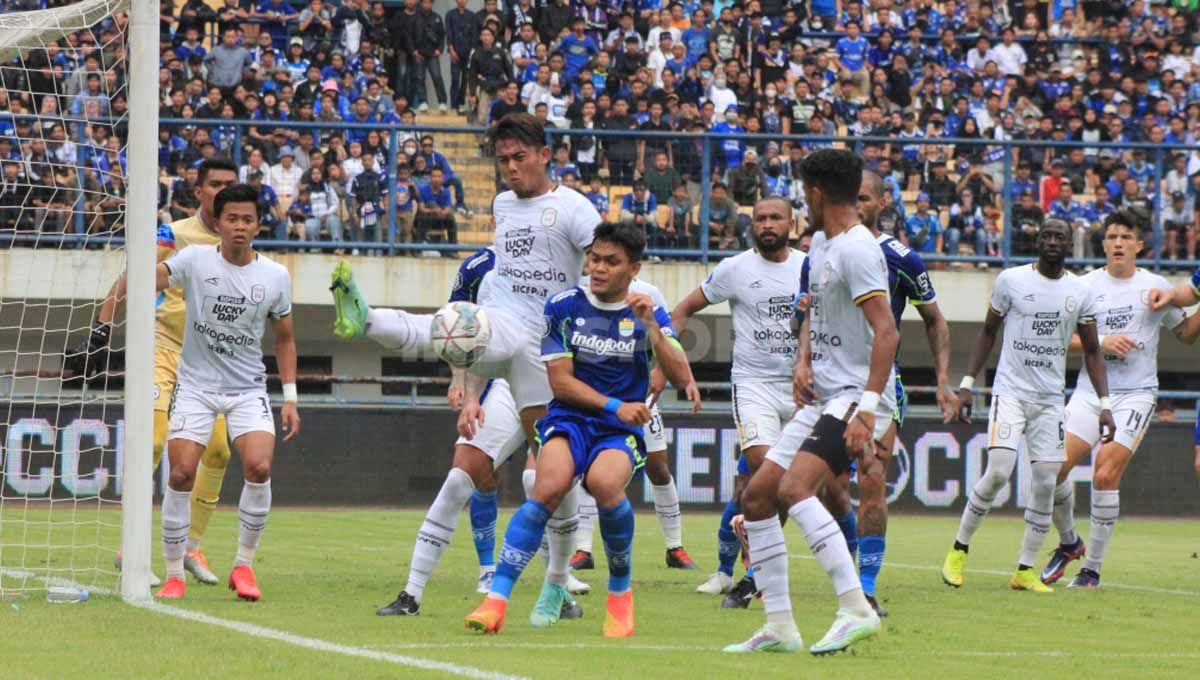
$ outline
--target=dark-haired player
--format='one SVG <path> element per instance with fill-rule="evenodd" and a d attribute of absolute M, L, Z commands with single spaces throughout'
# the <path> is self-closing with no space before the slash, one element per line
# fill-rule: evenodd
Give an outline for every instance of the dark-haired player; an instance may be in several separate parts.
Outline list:
<path fill-rule="evenodd" d="M 287 269 L 255 252 L 252 243 L 259 230 L 260 210 L 257 191 L 248 185 L 235 185 L 216 194 L 213 211 L 221 244 L 191 247 L 157 265 L 157 289 L 182 288 L 187 309 L 177 386 L 171 398 L 168 440 L 170 475 L 162 506 L 162 537 L 168 578 L 156 597 L 178 600 L 185 595 L 184 562 L 190 519 L 189 496 L 196 477 L 197 466 L 212 435 L 217 416 L 224 416 L 243 467 L 244 483 L 238 509 L 240 524 L 237 553 L 228 582 L 239 598 L 255 601 L 262 596 L 251 564 L 271 508 L 270 476 L 275 446 L 275 426 L 267 392 L 261 345 L 270 320 L 284 398 L 281 417 L 285 443 L 300 432 L 296 384 L 296 352 L 291 311 L 291 282 Z"/>
<path fill-rule="evenodd" d="M 1066 407 L 1066 460 L 1059 470 L 1054 499 L 1053 519 L 1061 540 L 1040 578 L 1047 586 L 1060 579 L 1071 560 L 1083 558 L 1082 568 L 1067 587 L 1071 588 L 1094 588 L 1100 586 L 1100 569 L 1119 514 L 1119 488 L 1121 479 L 1149 426 L 1158 396 L 1157 356 L 1161 329 L 1169 329 L 1182 341 L 1192 345 L 1200 332 L 1200 314 L 1186 319 L 1183 311 L 1175 305 L 1152 309 L 1148 292 L 1171 287 L 1164 277 L 1138 268 L 1136 259 L 1144 244 L 1141 237 L 1141 220 L 1129 210 L 1118 210 L 1105 218 L 1103 238 L 1106 266 L 1080 277 L 1095 296 L 1097 330 L 1105 364 L 1116 430 L 1112 441 L 1101 443 L 1097 422 L 1100 403 L 1086 369 L 1079 372 L 1076 389 Z M 1074 481 L 1068 478 L 1072 468 L 1089 455 L 1097 444 L 1101 445 L 1094 460 L 1088 545 L 1077 535 L 1074 519 Z M 1078 335 L 1071 338 L 1070 351 L 1077 354 L 1082 345 Z"/>
<path fill-rule="evenodd" d="M 459 434 L 472 439 L 485 419 L 479 400 L 488 378 L 506 378 L 528 440 L 534 441 L 534 423 L 543 415 L 552 396 L 539 347 L 544 306 L 551 297 L 572 287 L 578 280 L 585 252 L 601 219 L 592 204 L 578 192 L 551 183 L 545 170 L 550 158 L 543 124 L 529 114 L 514 113 L 504 116 L 488 131 L 502 179 L 509 189 L 495 196 L 492 212 L 495 219 L 495 266 L 479 289 L 478 302 L 490 318 L 491 336 L 482 358 L 469 367 L 465 400 L 459 419 Z M 398 309 L 371 309 L 355 284 L 349 265 L 342 261 L 332 275 L 336 311 L 335 334 L 346 341 L 364 335 L 387 347 L 399 350 L 430 350 L 432 315 L 417 315 Z M 555 625 L 566 598 L 578 500 L 572 492 L 560 503 L 547 535 L 549 554 L 546 586 L 530 620 L 536 626 Z"/>
<path fill-rule="evenodd" d="M 153 469 L 158 470 L 167 441 L 169 404 L 176 386 L 178 366 L 184 338 L 185 299 L 181 288 L 169 287 L 158 294 L 155 316 L 154 420 Z M 231 454 L 224 417 L 219 417 L 214 425 L 212 437 L 199 463 L 191 496 L 191 526 L 183 567 L 200 583 L 216 585 L 220 580 L 211 570 L 201 549 L 201 540 L 216 509 L 224 476 Z M 214 208 L 215 197 L 223 190 L 237 183 L 238 169 L 230 160 L 209 159 L 200 163 L 195 191 L 200 206 L 195 215 L 159 226 L 157 232 L 157 260 L 163 261 L 194 245 L 212 245 L 220 242 Z M 87 346 L 87 371 L 106 370 L 104 355 L 108 348 L 112 325 L 118 309 L 124 302 L 125 280 L 123 274 L 100 307 Z M 152 575 L 152 586 L 160 585 Z"/>
<path fill-rule="evenodd" d="M 838 601 L 837 618 L 823 638 L 809 649 L 814 655 L 839 651 L 878 632 L 881 620 L 865 598 L 842 530 L 817 497 L 848 470 L 852 459 L 875 456 L 875 445 L 889 429 L 895 399 L 893 365 L 899 337 L 888 303 L 888 271 L 884 256 L 870 231 L 858 221 L 856 202 L 862 178 L 862 159 L 846 150 L 820 149 L 806 157 L 800 167 L 811 223 L 818 228 L 809 256 L 808 315 L 801 328 L 793 386 L 795 403 L 801 407 L 769 451 L 741 497 L 750 556 L 768 622 L 745 642 L 725 647 L 726 652 L 795 652 L 803 645 L 792 615 L 788 584 L 788 551 L 777 509 L 783 507 L 803 531 L 814 557 L 832 581 Z"/>
<path fill-rule="evenodd" d="M 993 382 L 989 417 L 987 466 L 967 499 L 955 542 L 946 556 L 942 571 L 943 582 L 955 587 L 962 586 L 969 543 L 1014 471 L 1020 441 L 1024 438 L 1031 466 L 1030 499 L 1024 512 L 1025 530 L 1018 565 L 1010 581 L 1011 589 L 1047 593 L 1052 591 L 1032 568 L 1051 524 L 1056 476 L 1066 458 L 1063 400 L 1067 351 L 1074 334 L 1078 333 L 1088 374 L 1097 397 L 1097 435 L 1104 443 L 1113 440 L 1114 424 L 1096 323 L 1098 305 L 1088 285 L 1064 268 L 1071 241 L 1071 227 L 1063 220 L 1049 219 L 1043 223 L 1037 235 L 1038 262 L 1007 269 L 998 276 L 984 323 L 970 356 L 968 367 L 959 389 L 960 414 L 962 421 L 970 421 L 974 380 L 989 356 L 1003 327 L 1003 346 Z"/>
<path fill-rule="evenodd" d="M 635 472 L 644 464 L 643 426 L 651 419 L 646 402 L 652 357 L 657 361 L 672 384 L 685 385 L 696 409 L 700 398 L 666 310 L 655 306 L 650 296 L 631 292 L 628 287 L 640 270 L 645 234 L 631 225 L 603 223 L 596 229 L 589 257 L 589 288 L 574 287 L 551 298 L 545 306 L 540 359 L 546 363 L 554 397 L 547 414 L 537 424 L 540 447 L 534 492 L 509 521 L 491 591 L 479 608 L 465 618 L 468 629 L 495 634 L 503 626 L 508 600 L 516 580 L 537 550 L 552 514 L 579 481 L 596 500 L 601 533 L 608 559 L 610 578 L 603 633 L 607 637 L 627 637 L 634 633 L 633 603 L 630 583 L 634 513 L 624 491 Z"/>

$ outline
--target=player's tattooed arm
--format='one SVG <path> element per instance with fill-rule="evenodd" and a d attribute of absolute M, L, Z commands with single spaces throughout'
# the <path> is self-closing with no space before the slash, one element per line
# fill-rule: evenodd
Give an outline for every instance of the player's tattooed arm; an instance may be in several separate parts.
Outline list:
<path fill-rule="evenodd" d="M 485 415 L 481 403 L 481 397 L 487 383 L 486 378 L 467 372 L 465 376 L 465 393 L 457 425 L 459 434 L 469 440 L 475 437 L 479 428 L 485 423 Z"/>
<path fill-rule="evenodd" d="M 603 412 L 610 397 L 602 394 L 589 385 L 576 378 L 574 374 L 573 359 L 565 356 L 547 362 L 547 368 L 549 383 L 555 399 L 576 407 Z M 632 425 L 643 425 L 650 421 L 650 411 L 644 402 L 623 402 L 616 411 L 616 415 L 621 422 Z"/>
<path fill-rule="evenodd" d="M 964 381 L 968 379 L 972 382 L 982 369 L 990 356 L 1003 325 L 1004 316 L 989 307 L 984 323 L 972 348 Z M 973 405 L 973 393 L 970 387 L 963 386 L 959 388 L 958 399 L 958 417 L 961 422 L 970 422 Z"/>
<path fill-rule="evenodd" d="M 935 301 L 926 304 L 918 305 L 917 309 L 925 325 L 928 343 L 934 360 L 937 390 L 936 398 L 946 424 L 954 419 L 957 406 L 953 392 L 949 384 L 949 329 L 948 324 Z"/>
<path fill-rule="evenodd" d="M 272 327 L 275 338 L 275 352 L 281 384 L 295 384 L 297 372 L 297 352 L 295 342 L 293 318 L 290 314 L 273 320 Z M 296 402 L 285 400 L 281 409 L 281 420 L 285 443 L 290 441 L 300 432 L 301 422 Z"/>
<path fill-rule="evenodd" d="M 1086 368 L 1096 393 L 1101 401 L 1102 409 L 1099 417 L 1101 438 L 1103 442 L 1111 442 L 1115 434 L 1115 422 L 1112 415 L 1111 409 L 1107 407 L 1108 395 L 1107 374 L 1098 338 L 1097 325 L 1093 322 L 1077 324 L 1077 332 L 1083 347 Z"/>

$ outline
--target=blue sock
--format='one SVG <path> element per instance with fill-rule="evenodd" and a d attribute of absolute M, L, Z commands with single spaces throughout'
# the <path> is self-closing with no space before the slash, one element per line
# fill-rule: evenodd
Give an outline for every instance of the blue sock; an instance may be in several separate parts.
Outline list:
<path fill-rule="evenodd" d="M 885 536 L 864 536 L 861 540 L 861 547 L 858 559 L 861 585 L 865 595 L 874 595 L 876 586 L 876 578 L 882 567 L 886 545 Z"/>
<path fill-rule="evenodd" d="M 598 508 L 599 525 L 609 567 L 609 592 L 619 594 L 629 590 L 631 586 L 631 562 L 632 544 L 635 526 L 634 512 L 627 497 L 613 508 Z"/>
<path fill-rule="evenodd" d="M 469 514 L 475 547 L 480 567 L 486 567 L 494 566 L 495 533 L 497 518 L 497 492 L 474 491 L 469 504 Z"/>
<path fill-rule="evenodd" d="M 850 512 L 836 520 L 845 538 L 852 559 L 855 558 L 859 544 L 857 532 L 857 521 L 855 513 L 852 509 Z"/>
<path fill-rule="evenodd" d="M 501 550 L 501 558 L 492 583 L 491 594 L 509 598 L 515 582 L 541 545 L 546 525 L 552 513 L 543 505 L 535 501 L 526 500 L 514 515 L 507 528 Z"/>
<path fill-rule="evenodd" d="M 726 505 L 720 521 L 717 535 L 718 539 L 718 549 L 719 571 L 732 577 L 734 569 L 741 547 L 740 543 L 730 524 L 733 517 L 741 513 L 740 505 L 732 498 Z"/>

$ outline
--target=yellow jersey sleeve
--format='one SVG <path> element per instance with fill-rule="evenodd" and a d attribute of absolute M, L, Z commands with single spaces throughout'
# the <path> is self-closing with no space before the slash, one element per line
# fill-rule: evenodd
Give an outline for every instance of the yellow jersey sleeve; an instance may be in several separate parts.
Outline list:
<path fill-rule="evenodd" d="M 181 289 L 169 288 L 160 292 L 156 301 L 156 342 L 158 348 L 168 349 L 177 353 L 182 351 L 183 337 L 183 330 L 186 320 L 186 309 Z M 219 236 L 205 227 L 198 215 L 173 222 L 168 225 L 160 225 L 157 234 L 157 259 L 161 262 L 188 246 L 197 244 L 206 245 L 219 243 Z"/>

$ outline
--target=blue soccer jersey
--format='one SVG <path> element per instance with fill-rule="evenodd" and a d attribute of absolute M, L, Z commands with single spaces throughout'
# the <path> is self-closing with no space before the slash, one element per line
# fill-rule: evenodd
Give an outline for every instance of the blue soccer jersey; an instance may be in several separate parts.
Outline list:
<path fill-rule="evenodd" d="M 471 303 L 477 302 L 478 290 L 485 275 L 495 267 L 495 254 L 491 247 L 484 247 L 475 253 L 461 264 L 453 285 L 448 302 L 466 301 Z"/>
<path fill-rule="evenodd" d="M 1193 274 L 1190 280 L 1192 286 L 1197 295 L 1200 296 L 1200 269 L 1197 269 Z"/>
<path fill-rule="evenodd" d="M 907 303 L 917 306 L 936 302 L 936 295 L 923 261 L 919 255 L 893 237 L 882 234 L 876 239 L 884 254 L 888 268 L 890 304 L 898 329 Z"/>
<path fill-rule="evenodd" d="M 541 345 L 541 359 L 548 362 L 567 357 L 573 360 L 574 377 L 604 395 L 625 402 L 643 402 L 648 392 L 653 347 L 645 327 L 624 303 L 603 303 L 578 286 L 550 298 L 545 307 L 545 328 Z M 606 449 L 622 450 L 629 454 L 635 470 L 644 462 L 643 427 L 622 423 L 614 413 L 581 408 L 555 399 L 550 402 L 547 415 L 537 423 L 539 440 L 544 442 L 559 435 L 568 439 L 575 464 L 575 475 L 582 475 L 600 452 Z M 675 335 L 667 309 L 655 307 L 655 318 L 666 337 L 675 343 Z"/>

